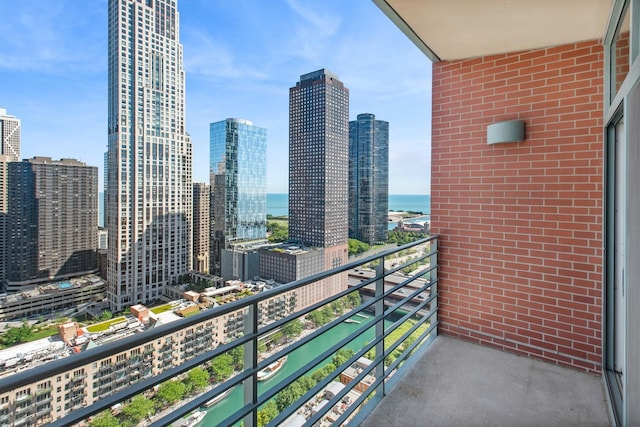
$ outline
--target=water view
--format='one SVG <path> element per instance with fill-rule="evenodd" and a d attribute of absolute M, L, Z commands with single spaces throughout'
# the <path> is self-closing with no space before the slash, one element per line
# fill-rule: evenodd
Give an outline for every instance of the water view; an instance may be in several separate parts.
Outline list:
<path fill-rule="evenodd" d="M 282 379 L 296 371 L 321 352 L 358 329 L 363 325 L 343 322 L 314 340 L 289 354 L 287 362 L 277 374 L 267 381 L 258 383 L 258 389 L 259 393 L 263 392 L 276 384 Z M 241 386 L 237 386 L 227 397 L 207 410 L 207 414 L 201 425 L 208 427 L 212 427 L 217 425 L 228 416 L 243 407 L 243 391 Z M 374 329 L 371 327 L 347 345 L 346 348 L 357 351 L 366 343 L 374 339 Z M 367 314 L 367 319 L 357 316 L 353 318 L 362 323 L 371 322 L 372 317 Z M 312 374 L 316 369 L 321 368 L 323 364 L 310 370 L 306 374 Z"/>

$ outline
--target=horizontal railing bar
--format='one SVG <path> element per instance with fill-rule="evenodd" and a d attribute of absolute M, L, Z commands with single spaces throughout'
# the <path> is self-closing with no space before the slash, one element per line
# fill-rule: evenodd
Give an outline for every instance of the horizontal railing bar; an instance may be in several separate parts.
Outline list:
<path fill-rule="evenodd" d="M 372 320 L 330 347 L 308 362 L 306 366 L 317 366 L 324 360 L 328 358 L 358 336 L 370 329 L 378 318 L 372 318 Z M 303 366 L 278 383 L 273 387 L 261 394 L 259 399 L 254 406 L 257 408 L 272 398 L 282 390 L 294 382 L 309 370 L 304 366 Z M 242 417 L 250 412 L 251 407 L 248 406 L 242 409 Z M 380 341 L 383 337 L 378 337 L 374 338 L 374 344 Z M 351 316 L 341 316 L 341 318 L 345 319 Z"/>
<path fill-rule="evenodd" d="M 370 342 L 365 345 L 357 352 L 339 367 L 336 368 L 337 375 L 329 375 L 322 380 L 313 388 L 298 400 L 300 403 L 292 409 L 291 407 L 287 408 L 271 421 L 269 425 L 275 424 L 276 425 L 285 420 L 307 402 L 310 398 L 314 396 L 323 389 L 330 383 L 345 369 L 350 366 L 369 351 L 374 348 L 377 343 L 381 341 L 385 337 L 376 337 Z M 372 362 L 368 368 L 362 371 L 365 373 L 361 376 L 359 375 L 355 378 L 363 378 L 376 367 Z M 354 380 L 349 384 L 353 383 L 354 385 L 350 387 L 347 385 L 344 390 L 350 391 L 359 383 Z M 375 322 L 371 322 L 373 327 Z M 327 405 L 329 409 L 331 407 Z"/>
<path fill-rule="evenodd" d="M 219 306 L 147 331 L 140 333 L 58 360 L 31 369 L 0 380 L 0 394 L 36 382 L 41 378 L 53 376 L 63 373 L 77 366 L 88 364 L 127 350 L 150 342 L 183 329 L 262 301 L 348 270 L 392 253 L 436 239 L 436 235 L 409 244 L 382 252 L 309 277 L 276 287 L 270 290 Z"/>

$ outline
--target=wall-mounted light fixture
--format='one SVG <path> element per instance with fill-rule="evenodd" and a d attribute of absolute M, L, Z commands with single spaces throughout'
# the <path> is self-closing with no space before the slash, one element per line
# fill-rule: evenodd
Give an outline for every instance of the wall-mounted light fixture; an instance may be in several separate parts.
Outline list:
<path fill-rule="evenodd" d="M 509 121 L 498 122 L 487 126 L 487 144 L 491 144 L 513 142 L 524 141 L 524 121 L 520 120 L 511 120 Z"/>

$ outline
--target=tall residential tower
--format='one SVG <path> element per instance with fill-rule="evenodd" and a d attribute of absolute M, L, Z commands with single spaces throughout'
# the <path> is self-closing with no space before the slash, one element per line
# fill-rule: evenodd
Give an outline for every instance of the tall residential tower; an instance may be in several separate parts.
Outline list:
<path fill-rule="evenodd" d="M 52 160 L 48 157 L 35 157 L 24 161 L 9 163 L 9 199 L 7 240 L 11 256 L 8 263 L 7 282 L 7 292 L 18 292 L 32 287 L 40 283 L 95 272 L 97 268 L 98 169 L 73 159 Z"/>
<path fill-rule="evenodd" d="M 106 192 L 106 225 L 109 235 L 107 270 L 108 297 L 113 309 L 120 310 L 132 304 L 151 301 L 161 296 L 165 288 L 191 269 L 192 161 L 192 146 L 185 128 L 185 76 L 183 68 L 183 48 L 179 41 L 179 17 L 176 0 L 109 0 L 108 51 L 108 184 Z"/>
<path fill-rule="evenodd" d="M 208 273 L 210 268 L 210 210 L 211 204 L 210 200 L 211 192 L 209 184 L 201 182 L 193 182 L 193 242 L 192 269 L 202 273 Z"/>
<path fill-rule="evenodd" d="M 375 120 L 375 115 L 366 113 L 357 115 L 357 120 L 349 122 L 349 236 L 371 244 L 387 241 L 388 231 L 388 148 L 389 124 L 385 121 Z"/>
<path fill-rule="evenodd" d="M 266 154 L 267 134 L 266 129 L 254 126 L 252 122 L 242 119 L 231 118 L 210 124 L 210 174 L 212 193 L 211 273 L 221 275 L 226 279 L 238 277 L 225 277 L 223 270 L 223 257 L 232 244 L 253 241 L 266 238 L 266 173 L 267 163 Z"/>
<path fill-rule="evenodd" d="M 6 109 L 0 109 L 0 288 L 6 276 L 8 261 L 8 237 L 6 236 L 7 228 L 8 202 L 8 162 L 16 162 L 20 160 L 20 120 L 13 116 L 7 114 Z"/>
<path fill-rule="evenodd" d="M 322 248 L 324 252 L 324 270 L 335 268 L 347 262 L 348 254 L 348 185 L 349 91 L 333 72 L 322 69 L 301 76 L 299 82 L 290 89 L 289 134 L 289 238 L 304 245 Z M 346 285 L 346 277 L 337 275 L 312 291 L 312 295 L 300 295 L 302 304 L 308 299 L 324 298 L 343 289 Z"/>

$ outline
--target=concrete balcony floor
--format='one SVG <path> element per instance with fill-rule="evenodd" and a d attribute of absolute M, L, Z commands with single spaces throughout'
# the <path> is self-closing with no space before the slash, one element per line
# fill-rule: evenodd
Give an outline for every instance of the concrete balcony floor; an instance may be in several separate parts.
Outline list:
<path fill-rule="evenodd" d="M 512 354 L 507 352 L 441 335 L 364 421 L 362 427 L 383 426 L 387 427 L 400 426 L 422 427 L 431 426 L 532 426 L 558 427 L 571 426 L 611 426 L 604 387 L 601 377 Z"/>

